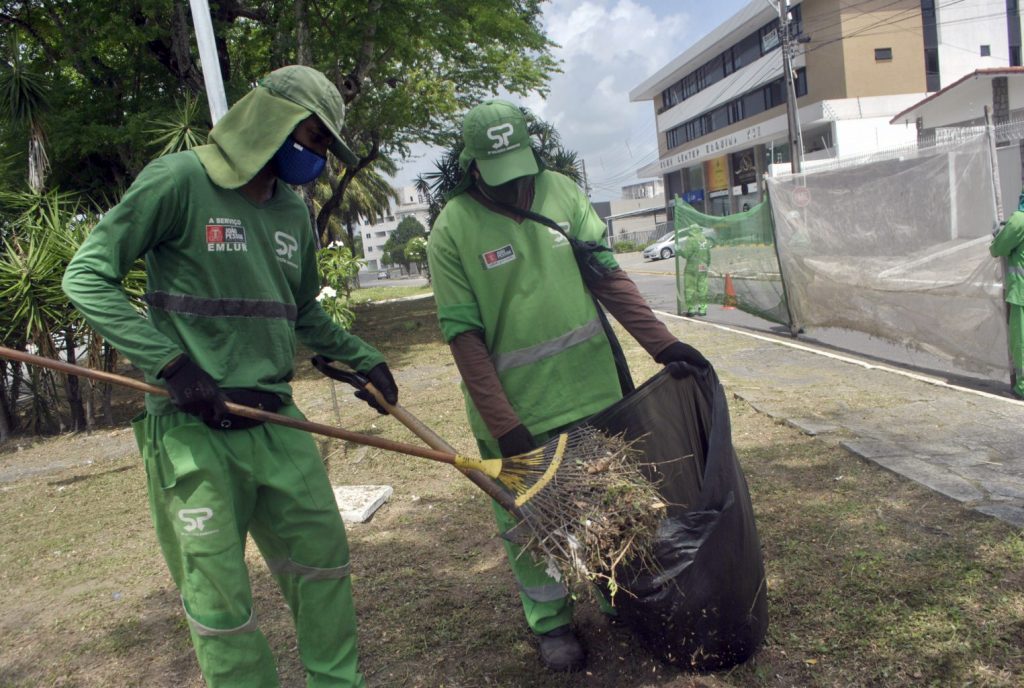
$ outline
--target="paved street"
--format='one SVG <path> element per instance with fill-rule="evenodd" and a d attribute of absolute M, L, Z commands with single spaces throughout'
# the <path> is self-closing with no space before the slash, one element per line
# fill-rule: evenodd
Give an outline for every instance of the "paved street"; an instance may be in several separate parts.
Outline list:
<path fill-rule="evenodd" d="M 723 316 L 733 317 L 739 312 L 714 309 L 706 320 L 675 317 L 673 261 L 643 262 L 638 253 L 619 255 L 621 266 L 632 274 L 643 292 L 677 336 L 701 349 L 713 363 L 727 389 L 766 414 L 827 442 L 836 442 L 858 456 L 941 493 L 969 508 L 1024 527 L 1024 403 L 1007 397 L 1004 385 L 960 376 L 956 371 L 920 371 L 928 366 L 904 367 L 873 357 L 852 354 L 790 337 L 781 328 L 761 324 L 759 331 L 723 322 Z"/>

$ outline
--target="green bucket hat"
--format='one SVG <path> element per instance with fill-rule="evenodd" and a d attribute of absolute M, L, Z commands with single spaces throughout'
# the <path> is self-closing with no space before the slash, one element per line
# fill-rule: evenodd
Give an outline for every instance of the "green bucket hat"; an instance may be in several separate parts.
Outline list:
<path fill-rule="evenodd" d="M 470 162 L 475 161 L 483 179 L 489 186 L 497 186 L 519 177 L 536 175 L 540 169 L 531 147 L 531 140 L 523 113 L 515 104 L 499 99 L 492 99 L 474 107 L 466 115 L 463 122 L 463 133 L 464 147 L 459 160 L 462 171 L 468 170 Z"/>
<path fill-rule="evenodd" d="M 336 87 L 321 73 L 309 67 L 293 65 L 275 70 L 259 82 L 257 86 L 233 105 L 210 132 L 208 144 L 193 148 L 212 181 L 223 188 L 239 188 L 253 178 L 269 161 L 298 124 L 314 113 L 334 136 L 330 150 L 349 166 L 358 163 L 358 159 L 340 138 L 339 129 L 344 119 L 344 104 Z"/>

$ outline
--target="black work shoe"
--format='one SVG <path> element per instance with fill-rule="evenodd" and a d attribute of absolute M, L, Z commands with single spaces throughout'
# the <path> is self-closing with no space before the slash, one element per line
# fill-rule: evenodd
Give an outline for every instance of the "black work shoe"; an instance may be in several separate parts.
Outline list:
<path fill-rule="evenodd" d="M 538 634 L 539 650 L 541 661 L 549 670 L 559 672 L 572 672 L 581 670 L 585 665 L 586 657 L 583 647 L 569 625 L 566 625 L 555 629 L 545 634 Z"/>

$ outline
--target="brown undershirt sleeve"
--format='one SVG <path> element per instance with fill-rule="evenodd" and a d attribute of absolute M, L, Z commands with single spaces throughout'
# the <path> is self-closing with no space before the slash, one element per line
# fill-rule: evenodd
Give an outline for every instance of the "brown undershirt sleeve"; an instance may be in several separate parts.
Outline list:
<path fill-rule="evenodd" d="M 480 331 L 475 330 L 461 333 L 449 343 L 456 365 L 475 405 L 493 437 L 498 438 L 520 425 L 521 421 L 512 407 L 504 391 Z"/>
<path fill-rule="evenodd" d="M 656 316 L 639 292 L 635 284 L 622 269 L 610 272 L 590 288 L 593 294 L 608 311 L 642 346 L 653 357 L 678 340 Z"/>

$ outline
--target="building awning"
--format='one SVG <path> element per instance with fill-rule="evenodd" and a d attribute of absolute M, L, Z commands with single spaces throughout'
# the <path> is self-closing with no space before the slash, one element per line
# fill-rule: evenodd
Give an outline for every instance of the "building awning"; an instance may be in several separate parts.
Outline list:
<path fill-rule="evenodd" d="M 921 100 L 892 118 L 890 124 L 914 124 L 920 117 L 923 129 L 930 129 L 968 123 L 983 118 L 985 105 L 992 107 L 992 80 L 998 77 L 1007 77 L 1010 110 L 1024 109 L 1024 67 L 980 69 L 966 75 L 953 83 Z"/>

